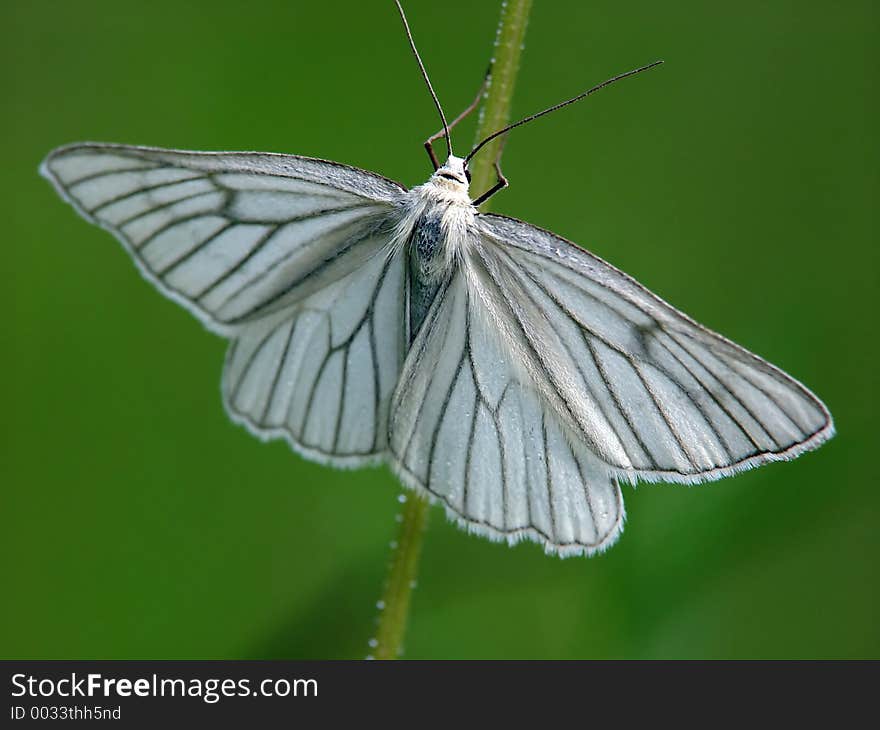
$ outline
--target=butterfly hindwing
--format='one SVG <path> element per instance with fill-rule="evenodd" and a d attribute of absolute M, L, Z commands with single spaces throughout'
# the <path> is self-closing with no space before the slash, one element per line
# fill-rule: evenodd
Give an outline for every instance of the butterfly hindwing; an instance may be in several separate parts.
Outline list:
<path fill-rule="evenodd" d="M 231 344 L 224 369 L 223 384 L 224 401 L 231 417 L 262 437 L 284 437 L 300 452 L 319 462 L 348 467 L 380 460 L 386 452 L 388 403 L 403 361 L 406 339 L 404 311 L 400 305 L 405 296 L 403 255 L 399 252 L 388 257 L 377 256 L 367 264 L 300 302 L 289 315 L 265 318 L 244 330 Z"/>
<path fill-rule="evenodd" d="M 530 384 L 527 373 L 518 369 L 513 352 L 507 347 L 466 269 L 458 270 L 440 290 L 408 354 L 390 410 L 390 446 L 392 467 L 408 485 L 443 503 L 450 514 L 471 531 L 512 542 L 525 537 L 542 543 L 548 552 L 577 555 L 603 549 L 614 541 L 623 523 L 623 507 L 619 487 L 585 445 L 572 442 L 558 418 Z"/>

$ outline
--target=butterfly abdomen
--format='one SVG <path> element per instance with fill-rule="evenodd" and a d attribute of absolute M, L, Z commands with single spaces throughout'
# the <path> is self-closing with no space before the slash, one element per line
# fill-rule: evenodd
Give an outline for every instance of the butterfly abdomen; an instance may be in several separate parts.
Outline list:
<path fill-rule="evenodd" d="M 442 223 L 442 212 L 435 207 L 427 211 L 415 222 L 409 242 L 410 254 L 424 278 L 433 278 L 437 269 L 441 267 L 436 259 L 445 243 L 445 232 Z"/>
<path fill-rule="evenodd" d="M 426 212 L 416 220 L 407 244 L 410 276 L 410 328 L 411 338 L 415 337 L 440 286 L 443 267 L 443 256 L 444 236 L 441 212 L 435 208 Z"/>
<path fill-rule="evenodd" d="M 418 331 L 437 292 L 453 272 L 459 258 L 459 253 L 468 235 L 469 225 L 473 225 L 473 210 L 468 201 L 452 200 L 446 190 L 436 190 L 430 183 L 414 190 L 417 202 L 410 213 L 412 222 L 406 244 L 410 277 L 410 331 L 413 338 Z"/>

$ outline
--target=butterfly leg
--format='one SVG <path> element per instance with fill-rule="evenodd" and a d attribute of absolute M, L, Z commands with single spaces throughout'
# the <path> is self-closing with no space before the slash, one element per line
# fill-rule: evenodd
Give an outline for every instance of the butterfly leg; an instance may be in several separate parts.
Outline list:
<path fill-rule="evenodd" d="M 496 193 L 505 188 L 509 185 L 508 179 L 504 175 L 500 167 L 500 163 L 507 137 L 505 136 L 501 139 L 498 150 L 498 153 L 494 162 L 494 167 L 497 177 L 497 181 L 495 185 L 487 191 L 472 201 L 472 205 L 477 207 Z"/>
<path fill-rule="evenodd" d="M 491 63 L 486 72 L 484 79 L 476 96 L 471 104 L 448 125 L 450 130 L 472 113 L 477 108 L 487 89 L 491 79 L 492 66 Z M 424 146 L 430 158 L 435 171 L 441 166 L 433 149 L 433 143 L 444 136 L 445 131 L 442 129 L 432 135 L 425 141 Z"/>

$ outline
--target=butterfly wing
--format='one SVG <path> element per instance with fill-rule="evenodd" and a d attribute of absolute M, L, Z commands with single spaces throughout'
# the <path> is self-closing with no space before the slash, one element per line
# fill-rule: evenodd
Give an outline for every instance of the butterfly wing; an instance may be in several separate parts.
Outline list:
<path fill-rule="evenodd" d="M 407 343 L 404 318 L 405 278 L 402 252 L 387 256 L 377 256 L 355 271 L 306 298 L 289 313 L 263 319 L 244 329 L 228 350 L 223 379 L 224 402 L 231 417 L 262 438 L 284 437 L 301 453 L 314 460 L 343 467 L 353 467 L 381 460 L 387 448 L 387 414 L 391 395 L 401 369 Z"/>
<path fill-rule="evenodd" d="M 465 261 L 437 293 L 407 357 L 392 402 L 389 419 L 391 465 L 404 483 L 446 506 L 448 514 L 470 531 L 513 543 L 525 537 L 544 544 L 545 550 L 564 555 L 590 553 L 608 547 L 617 538 L 623 522 L 623 506 L 618 484 L 585 445 L 570 440 L 559 420 L 532 385 L 527 372 L 519 370 L 482 297 L 480 282 Z"/>
<path fill-rule="evenodd" d="M 511 218 L 489 214 L 477 216 L 482 236 L 472 253 L 512 327 L 512 334 L 545 396 L 566 423 L 620 478 L 687 482 L 712 479 L 768 461 L 788 459 L 817 446 L 834 434 L 831 416 L 821 401 L 801 384 L 766 361 L 688 318 L 611 265 L 552 233 Z"/>
<path fill-rule="evenodd" d="M 101 144 L 78 144 L 54 150 L 43 163 L 41 171 L 82 216 L 112 232 L 136 261 L 142 273 L 161 291 L 193 312 L 211 330 L 230 335 L 242 324 L 293 304 L 311 293 L 349 273 L 380 250 L 388 239 L 383 225 L 404 187 L 368 172 L 330 162 L 294 156 L 257 153 L 203 153 Z"/>
<path fill-rule="evenodd" d="M 224 401 L 232 417 L 263 437 L 284 436 L 299 450 L 318 460 L 347 466 L 376 458 L 384 452 L 388 400 L 399 371 L 407 338 L 400 304 L 404 283 L 402 255 L 389 250 L 396 206 L 405 188 L 368 172 L 330 162 L 301 157 L 255 153 L 202 153 L 102 144 L 78 144 L 56 150 L 48 156 L 40 170 L 81 215 L 112 232 L 134 258 L 144 276 L 168 296 L 183 305 L 213 331 L 232 338 L 223 380 Z"/>

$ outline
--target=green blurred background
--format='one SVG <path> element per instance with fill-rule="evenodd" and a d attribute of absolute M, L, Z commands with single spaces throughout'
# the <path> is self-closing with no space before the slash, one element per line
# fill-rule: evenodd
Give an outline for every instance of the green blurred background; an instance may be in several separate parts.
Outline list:
<path fill-rule="evenodd" d="M 438 124 L 390 1 L 276 2 L 4 2 L 0 4 L 0 128 L 5 152 L 0 177 L 4 221 L 3 419 L 0 656 L 7 658 L 352 658 L 365 655 L 396 523 L 398 485 L 386 469 L 338 472 L 302 460 L 281 443 L 262 444 L 226 419 L 218 393 L 224 343 L 145 283 L 112 237 L 78 218 L 36 173 L 50 148 L 82 139 L 197 149 L 278 151 L 326 157 L 376 171 L 410 185 L 424 181 L 430 169 L 420 143 Z M 784 368 L 820 394 L 835 415 L 839 436 L 816 453 L 699 488 L 652 484 L 626 490 L 627 525 L 620 542 L 603 557 L 563 560 L 547 557 L 533 543 L 511 548 L 468 536 L 432 510 L 406 647 L 409 658 L 876 657 L 880 655 L 877 445 L 878 171 L 878 7 L 877 3 L 535 1 L 514 106 L 521 116 L 621 71 L 663 57 L 666 65 L 510 136 L 504 164 L 512 187 L 497 197 L 494 208 L 565 234 L 622 268 L 683 310 Z M 417 40 L 448 114 L 469 102 L 485 68 L 497 22 L 498 2 L 411 0 L 406 4 Z"/>

